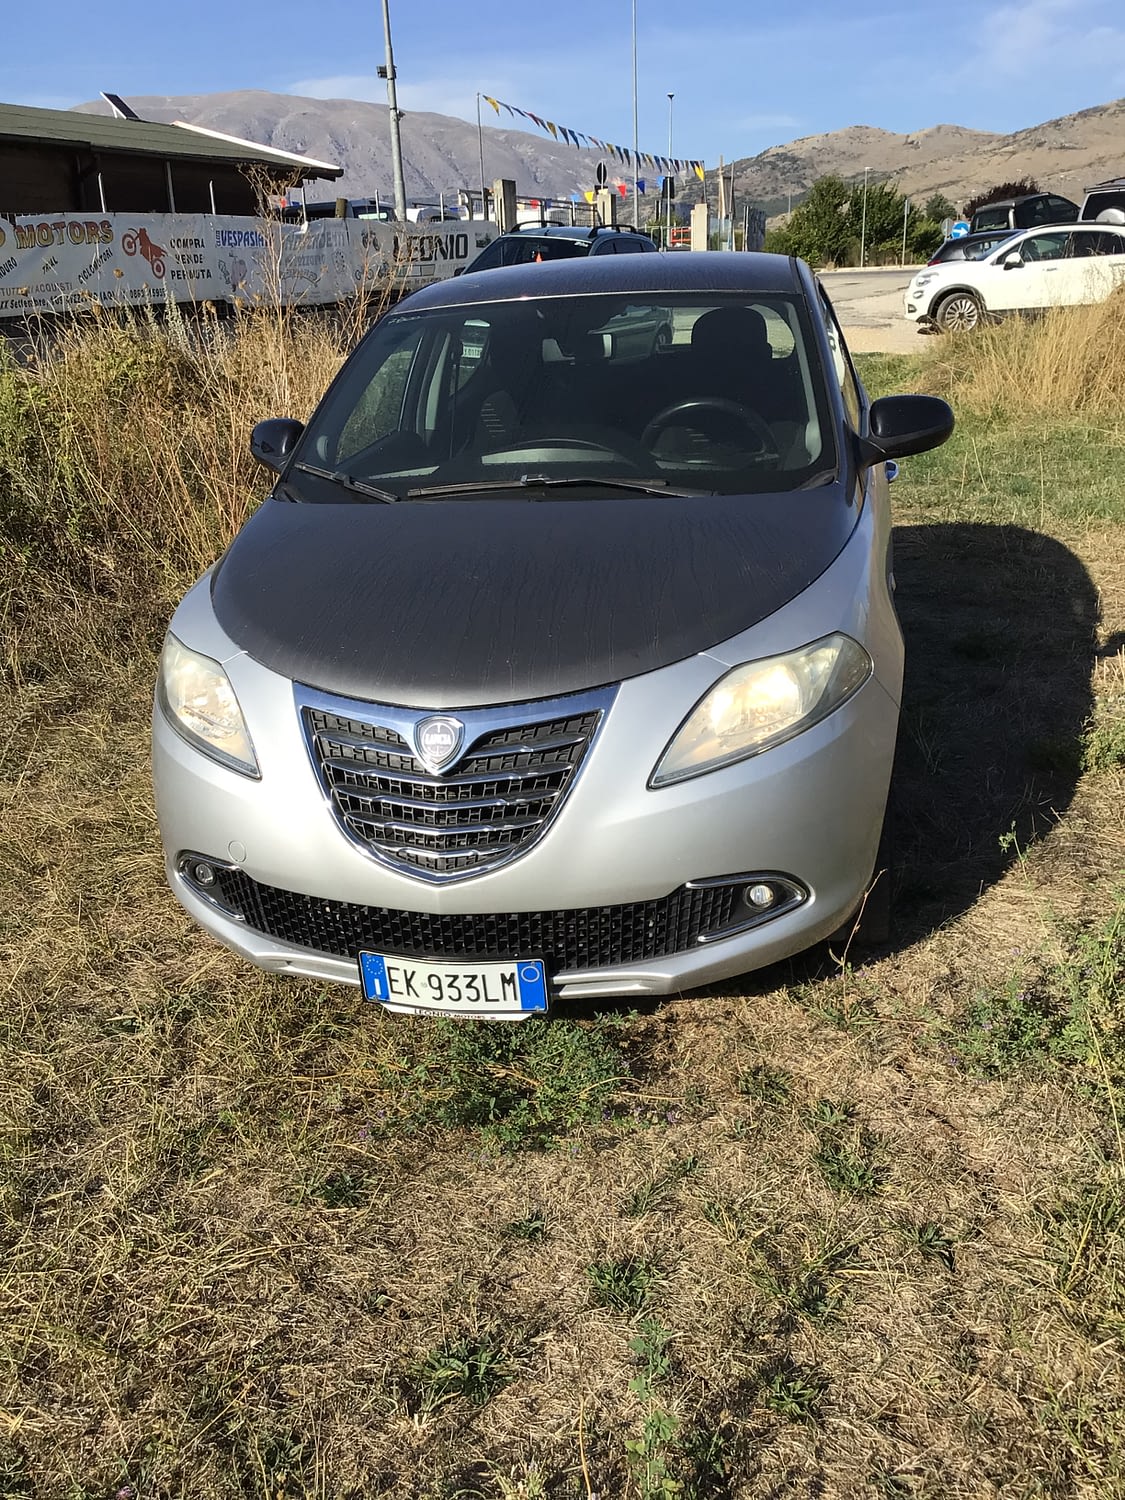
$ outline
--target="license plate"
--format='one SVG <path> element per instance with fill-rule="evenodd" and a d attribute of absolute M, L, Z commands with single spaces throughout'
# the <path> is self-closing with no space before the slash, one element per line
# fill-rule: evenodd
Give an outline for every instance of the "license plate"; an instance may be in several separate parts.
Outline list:
<path fill-rule="evenodd" d="M 507 961 L 425 962 L 398 956 L 361 952 L 358 959 L 365 998 L 394 1010 L 464 1014 L 479 1016 L 514 1015 L 546 1011 L 549 1006 L 544 962 L 532 959 Z"/>

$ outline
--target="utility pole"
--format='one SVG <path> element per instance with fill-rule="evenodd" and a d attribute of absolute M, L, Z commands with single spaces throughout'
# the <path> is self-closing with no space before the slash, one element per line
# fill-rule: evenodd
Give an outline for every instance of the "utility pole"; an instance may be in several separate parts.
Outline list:
<path fill-rule="evenodd" d="M 384 26 L 386 65 L 378 69 L 379 76 L 386 79 L 387 85 L 396 220 L 401 223 L 406 221 L 406 206 L 400 132 L 400 114 L 397 104 L 396 73 L 394 65 L 389 9 L 389 0 L 382 0 L 382 10 Z"/>
<path fill-rule="evenodd" d="M 641 221 L 638 185 L 639 166 L 638 153 L 638 93 L 637 70 L 637 7 L 636 0 L 632 0 L 632 63 L 633 85 L 633 193 L 634 223 L 637 228 L 642 228 Z"/>

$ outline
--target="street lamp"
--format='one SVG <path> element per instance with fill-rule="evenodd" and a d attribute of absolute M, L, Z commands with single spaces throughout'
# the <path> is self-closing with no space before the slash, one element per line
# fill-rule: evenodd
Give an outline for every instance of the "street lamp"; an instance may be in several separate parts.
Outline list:
<path fill-rule="evenodd" d="M 384 28 L 386 64 L 378 69 L 379 77 L 386 77 L 388 100 L 396 220 L 401 223 L 406 221 L 406 208 L 400 133 L 400 113 L 397 106 L 396 75 L 394 64 L 389 13 L 389 0 L 382 0 L 382 9 Z"/>
<path fill-rule="evenodd" d="M 864 180 L 862 204 L 861 235 L 861 268 L 865 267 L 866 223 L 868 178 L 869 167 L 864 168 Z"/>
<path fill-rule="evenodd" d="M 672 153 L 673 145 L 672 122 L 672 110 L 674 95 L 671 91 L 667 95 L 669 105 L 668 118 L 668 160 L 666 170 L 667 202 L 666 229 L 666 250 L 670 247 L 672 216 Z"/>
<path fill-rule="evenodd" d="M 638 158 L 638 95 L 637 72 L 637 9 L 636 0 L 632 0 L 632 62 L 633 84 L 633 191 L 634 223 L 637 228 L 641 227 L 638 184 L 639 163 Z"/>

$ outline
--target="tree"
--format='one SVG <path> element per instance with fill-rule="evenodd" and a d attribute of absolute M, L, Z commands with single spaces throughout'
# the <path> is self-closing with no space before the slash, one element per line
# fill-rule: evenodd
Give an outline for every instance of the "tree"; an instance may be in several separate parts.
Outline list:
<path fill-rule="evenodd" d="M 1041 191 L 1037 183 L 1030 179 L 1004 183 L 989 188 L 969 201 L 965 206 L 964 213 L 966 218 L 970 218 L 972 214 L 981 208 L 1000 199 L 1037 193 Z"/>
<path fill-rule="evenodd" d="M 767 248 L 801 257 L 814 266 L 845 261 L 852 234 L 849 218 L 851 190 L 841 177 L 831 175 L 816 179 L 806 198 L 793 212 L 785 228 L 772 230 L 767 240 Z"/>
<path fill-rule="evenodd" d="M 946 218 L 956 218 L 957 214 L 955 206 L 943 194 L 935 193 L 926 201 L 922 212 L 926 218 L 938 224 Z"/>

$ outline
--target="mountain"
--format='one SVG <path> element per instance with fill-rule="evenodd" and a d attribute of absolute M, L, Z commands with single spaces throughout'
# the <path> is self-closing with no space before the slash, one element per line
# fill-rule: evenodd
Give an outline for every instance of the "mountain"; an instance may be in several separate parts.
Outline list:
<path fill-rule="evenodd" d="M 910 198 L 923 199 L 940 192 L 958 206 L 994 183 L 1031 176 L 1041 186 L 1080 201 L 1086 184 L 1125 173 L 1125 100 L 1118 100 L 1003 136 L 943 123 L 903 135 L 863 125 L 794 140 L 733 162 L 735 198 L 776 214 L 800 199 L 817 177 L 828 174 L 890 182 Z M 391 195 L 392 183 L 387 106 L 350 100 L 322 100 L 247 90 L 213 94 L 133 97 L 128 102 L 142 118 L 163 121 L 178 119 L 343 166 L 344 178 L 309 189 L 317 197 Z M 406 198 L 432 199 L 463 186 L 480 186 L 482 141 L 486 184 L 499 177 L 513 178 L 521 195 L 562 198 L 591 187 L 598 156 L 524 131 L 484 125 L 479 138 L 476 124 L 434 113 L 406 113 L 401 128 Z M 692 179 L 680 185 L 682 201 L 696 200 L 699 185 Z M 109 106 L 100 100 L 79 106 L 80 110 L 109 114 Z M 717 172 L 707 172 L 709 201 L 716 203 Z M 621 176 L 620 166 L 609 163 L 611 181 Z"/>
<path fill-rule="evenodd" d="M 251 90 L 233 92 L 176 96 L 132 96 L 126 101 L 141 118 L 161 122 L 180 120 L 344 167 L 342 179 L 309 184 L 307 197 L 394 195 L 387 105 L 351 100 L 323 100 Z M 459 187 L 480 187 L 482 141 L 487 186 L 500 177 L 515 179 L 520 195 L 561 197 L 593 187 L 597 155 L 523 132 L 482 125 L 480 138 L 475 124 L 435 113 L 405 113 L 400 126 L 406 199 L 436 199 L 440 193 L 453 194 Z M 103 100 L 76 106 L 82 112 L 106 114 L 113 112 Z"/>
<path fill-rule="evenodd" d="M 795 202 L 818 177 L 831 173 L 850 179 L 862 178 L 866 168 L 872 181 L 889 181 L 907 197 L 922 200 L 940 192 L 958 206 L 995 183 L 1025 178 L 1080 202 L 1087 184 L 1125 173 L 1125 100 L 1118 100 L 1006 135 L 976 131 L 953 125 L 939 125 L 907 134 L 897 134 L 867 126 L 853 126 L 830 134 L 804 137 L 733 163 L 736 201 L 752 201 L 772 214 L 786 211 L 790 194 Z M 707 173 L 709 184 L 717 174 Z"/>

